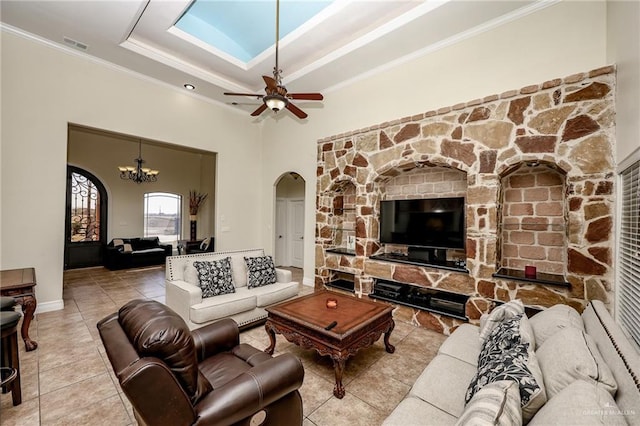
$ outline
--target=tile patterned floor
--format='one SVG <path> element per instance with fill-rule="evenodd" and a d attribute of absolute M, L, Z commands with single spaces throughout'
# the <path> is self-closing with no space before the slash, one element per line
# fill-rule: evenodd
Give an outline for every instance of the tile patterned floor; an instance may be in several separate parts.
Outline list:
<path fill-rule="evenodd" d="M 38 314 L 30 327 L 30 336 L 39 343 L 38 349 L 27 353 L 20 341 L 20 357 L 22 377 L 22 405 L 12 407 L 10 394 L 0 395 L 0 425 L 109 425 L 136 425 L 130 405 L 120 389 L 107 358 L 96 328 L 96 321 L 117 310 L 124 303 L 135 298 L 147 298 L 164 302 L 164 266 L 134 270 L 112 271 L 101 268 L 65 271 L 63 293 L 65 308 L 59 311 Z M 275 354 L 289 352 L 299 357 L 305 368 L 305 379 L 301 389 L 304 411 L 304 426 L 379 425 L 406 394 L 417 377 L 434 356 L 445 337 L 435 332 L 415 327 L 405 322 L 396 321 L 396 326 L 391 335 L 391 343 L 397 347 L 394 354 L 386 353 L 382 339 L 370 348 L 364 349 L 348 361 L 343 382 L 347 393 L 342 400 L 333 397 L 334 375 L 330 359 L 302 349 L 278 336 Z M 241 333 L 241 340 L 258 348 L 267 348 L 269 340 L 264 328 L 260 326 Z M 301 270 L 292 269 L 295 279 L 301 283 Z M 301 293 L 312 292 L 311 287 L 301 286 Z"/>

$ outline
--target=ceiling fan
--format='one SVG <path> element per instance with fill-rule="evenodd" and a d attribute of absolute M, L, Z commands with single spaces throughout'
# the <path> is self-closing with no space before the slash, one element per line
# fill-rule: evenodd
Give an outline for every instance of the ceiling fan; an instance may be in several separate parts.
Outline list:
<path fill-rule="evenodd" d="M 323 100 L 323 95 L 319 93 L 288 93 L 286 88 L 282 83 L 281 72 L 278 61 L 279 31 L 279 0 L 276 0 L 276 21 L 275 66 L 273 70 L 273 77 L 267 76 L 262 76 L 266 85 L 265 90 L 265 94 L 255 94 L 241 93 L 225 92 L 224 95 L 237 96 L 246 96 L 255 97 L 262 100 L 263 104 L 250 114 L 253 116 L 258 116 L 268 108 L 272 110 L 276 113 L 284 108 L 286 108 L 299 118 L 303 119 L 307 117 L 306 113 L 289 101 L 292 100 Z"/>

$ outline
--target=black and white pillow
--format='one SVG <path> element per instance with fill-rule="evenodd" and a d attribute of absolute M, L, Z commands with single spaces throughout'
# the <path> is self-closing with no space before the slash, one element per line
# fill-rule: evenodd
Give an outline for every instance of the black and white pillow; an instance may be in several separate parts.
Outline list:
<path fill-rule="evenodd" d="M 540 391 L 540 387 L 533 375 L 528 366 L 529 356 L 528 343 L 518 343 L 501 351 L 499 356 L 488 356 L 482 365 L 478 365 L 477 371 L 468 388 L 465 398 L 465 402 L 468 403 L 476 392 L 487 384 L 501 380 L 510 380 L 518 383 L 520 392 L 521 404 L 523 406 L 527 405 L 530 399 Z"/>
<path fill-rule="evenodd" d="M 247 284 L 248 288 L 254 288 L 276 283 L 276 276 L 275 265 L 271 256 L 261 256 L 259 257 L 244 257 L 248 272 L 248 282 Z"/>
<path fill-rule="evenodd" d="M 231 261 L 230 256 L 226 258 L 214 261 L 194 261 L 193 265 L 198 273 L 199 285 L 202 290 L 202 296 L 205 298 L 224 294 L 235 293 L 235 289 L 233 282 L 231 268 Z"/>
<path fill-rule="evenodd" d="M 492 356 L 500 356 L 500 353 L 511 346 L 520 342 L 529 344 L 530 351 L 535 349 L 535 339 L 533 330 L 527 316 L 523 314 L 519 314 L 511 318 L 504 320 L 491 330 L 483 345 L 478 359 L 480 364 L 486 358 Z"/>
<path fill-rule="evenodd" d="M 535 354 L 535 340 L 531 326 L 525 314 L 516 314 L 515 316 L 505 319 L 494 327 L 488 335 L 483 345 L 478 358 L 478 368 L 474 377 L 469 386 L 465 399 L 466 403 L 486 384 L 501 380 L 511 380 L 518 383 L 521 401 L 523 419 L 527 422 L 547 400 L 542 373 Z"/>

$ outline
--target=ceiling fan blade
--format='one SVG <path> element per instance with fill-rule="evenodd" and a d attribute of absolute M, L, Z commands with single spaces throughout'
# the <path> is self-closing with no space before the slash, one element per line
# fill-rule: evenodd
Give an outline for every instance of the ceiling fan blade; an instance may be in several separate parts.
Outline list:
<path fill-rule="evenodd" d="M 252 97 L 261 98 L 265 95 L 259 94 L 255 94 L 241 93 L 227 92 L 222 93 L 225 95 L 234 96 L 245 96 Z"/>
<path fill-rule="evenodd" d="M 323 100 L 323 95 L 319 93 L 290 93 L 286 96 L 291 99 L 304 100 L 315 100 L 319 101 Z"/>
<path fill-rule="evenodd" d="M 286 104 L 286 108 L 289 110 L 298 117 L 298 118 L 303 119 L 307 117 L 307 114 L 296 106 L 290 102 Z"/>
<path fill-rule="evenodd" d="M 267 76 L 263 76 L 263 80 L 264 80 L 267 86 L 267 89 L 273 90 L 277 90 L 277 83 L 275 79 L 271 77 Z"/>
<path fill-rule="evenodd" d="M 251 112 L 251 116 L 258 116 L 267 109 L 267 105 L 263 103 L 260 107 L 258 107 L 252 114 Z"/>

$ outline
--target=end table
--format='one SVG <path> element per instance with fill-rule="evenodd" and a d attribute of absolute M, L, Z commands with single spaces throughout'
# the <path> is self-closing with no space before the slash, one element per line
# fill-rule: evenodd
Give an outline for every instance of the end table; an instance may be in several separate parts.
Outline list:
<path fill-rule="evenodd" d="M 0 295 L 13 297 L 20 306 L 21 304 L 24 315 L 23 323 L 21 329 L 21 335 L 25 345 L 26 351 L 31 351 L 36 349 L 39 344 L 29 338 L 28 332 L 30 324 L 33 318 L 37 304 L 35 294 L 36 281 L 34 268 L 20 268 L 22 269 L 4 270 L 0 271 Z"/>

